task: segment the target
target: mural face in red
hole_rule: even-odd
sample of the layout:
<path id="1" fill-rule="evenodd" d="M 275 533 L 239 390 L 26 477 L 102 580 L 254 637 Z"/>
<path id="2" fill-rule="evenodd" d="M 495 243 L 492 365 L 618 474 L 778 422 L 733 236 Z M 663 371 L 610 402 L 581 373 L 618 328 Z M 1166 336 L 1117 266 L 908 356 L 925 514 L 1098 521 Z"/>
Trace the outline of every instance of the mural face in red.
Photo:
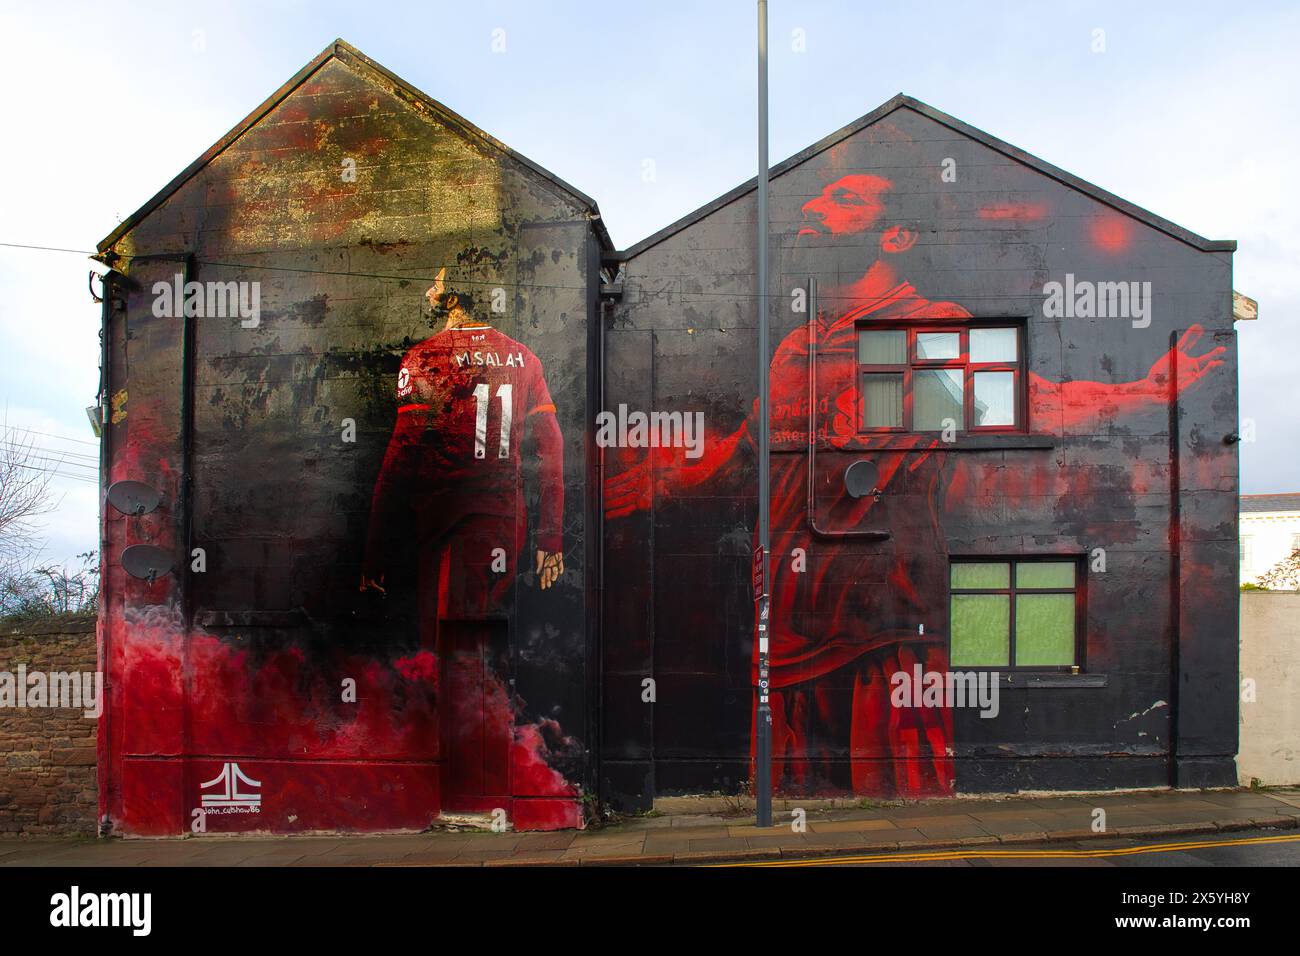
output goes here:
<path id="1" fill-rule="evenodd" d="M 919 226 L 894 212 L 893 181 L 877 175 L 853 174 L 838 178 L 803 206 L 794 251 L 842 278 L 821 296 L 828 305 L 781 340 L 770 365 L 773 586 L 770 669 L 772 687 L 774 788 L 798 793 L 839 792 L 909 797 L 953 792 L 952 713 L 943 707 L 891 706 L 891 680 L 897 673 L 948 672 L 948 638 L 934 610 L 947 592 L 947 546 L 940 517 L 974 482 L 973 463 L 950 450 L 934 431 L 882 432 L 863 429 L 857 376 L 859 332 L 865 327 L 964 326 L 973 314 L 958 303 L 928 300 L 907 280 L 902 263 L 918 242 Z M 1031 428 L 1056 432 L 1099 415 L 1117 417 L 1170 400 L 1218 365 L 1222 347 L 1194 355 L 1202 330 L 1195 326 L 1139 380 L 1126 382 L 1051 381 L 1027 372 L 1025 402 Z M 756 402 L 747 421 L 730 435 L 710 434 L 703 458 L 689 462 L 675 449 L 661 448 L 606 482 L 606 517 L 617 519 L 703 482 L 717 482 L 734 493 L 752 479 Z M 852 498 L 845 493 L 842 472 L 860 457 L 875 460 L 882 497 Z M 852 531 L 874 528 L 889 532 L 884 544 L 852 536 Z M 818 443 L 817 474 L 809 474 L 809 438 Z"/>

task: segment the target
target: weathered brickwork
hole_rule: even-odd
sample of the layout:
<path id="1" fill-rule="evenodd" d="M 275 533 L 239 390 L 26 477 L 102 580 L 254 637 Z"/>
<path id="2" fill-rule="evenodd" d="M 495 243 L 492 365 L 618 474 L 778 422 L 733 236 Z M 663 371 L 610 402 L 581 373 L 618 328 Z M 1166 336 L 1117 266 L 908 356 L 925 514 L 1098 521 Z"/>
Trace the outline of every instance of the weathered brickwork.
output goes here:
<path id="1" fill-rule="evenodd" d="M 96 719 L 84 717 L 83 708 L 23 708 L 0 706 L 0 837 L 20 834 L 91 833 L 96 827 Z M 0 627 L 0 670 L 16 675 L 20 664 L 25 664 L 27 673 L 73 672 L 92 673 L 96 670 L 95 624 L 92 618 L 54 623 Z"/>

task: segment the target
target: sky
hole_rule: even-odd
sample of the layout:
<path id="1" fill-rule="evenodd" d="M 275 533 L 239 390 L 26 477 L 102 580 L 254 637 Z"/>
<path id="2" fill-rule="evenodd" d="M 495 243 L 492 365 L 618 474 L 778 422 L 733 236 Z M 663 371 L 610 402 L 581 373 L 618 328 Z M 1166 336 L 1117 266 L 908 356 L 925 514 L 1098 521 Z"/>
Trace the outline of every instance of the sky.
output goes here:
<path id="1" fill-rule="evenodd" d="M 86 252 L 334 39 L 340 38 L 598 201 L 616 247 L 625 248 L 753 176 L 757 165 L 754 0 L 603 2 L 420 2 L 87 3 L 9 2 L 0 7 L 4 99 L 0 166 L 0 243 L 51 246 L 73 253 L 0 247 L 0 418 L 30 437 L 55 470 L 56 509 L 44 518 L 45 559 L 62 563 L 97 545 L 96 444 L 85 412 L 97 391 L 99 309 L 88 293 Z M 1254 440 L 1241 445 L 1242 493 L 1300 491 L 1300 409 L 1289 354 L 1300 339 L 1300 204 L 1293 184 L 1300 151 L 1300 4 L 1260 2 L 920 2 L 770 0 L 770 140 L 773 165 L 903 91 L 1207 238 L 1238 240 L 1233 287 L 1260 302 L 1260 320 L 1238 323 L 1242 419 L 1253 422 Z M 642 175 L 646 159 L 654 162 L 653 182 Z"/>

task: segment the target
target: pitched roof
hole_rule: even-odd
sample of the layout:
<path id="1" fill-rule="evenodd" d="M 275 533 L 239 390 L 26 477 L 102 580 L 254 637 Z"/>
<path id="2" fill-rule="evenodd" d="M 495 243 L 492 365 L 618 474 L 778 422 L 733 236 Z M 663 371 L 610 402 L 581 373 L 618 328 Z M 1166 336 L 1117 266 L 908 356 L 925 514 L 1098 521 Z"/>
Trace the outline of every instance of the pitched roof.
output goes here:
<path id="1" fill-rule="evenodd" d="M 337 59 L 364 72 L 368 72 L 428 109 L 449 127 L 467 139 L 504 154 L 536 175 L 548 181 L 591 212 L 594 225 L 606 249 L 613 247 L 594 200 L 536 163 L 502 143 L 461 116 L 406 82 L 341 39 L 336 39 L 246 117 L 111 232 L 96 248 L 103 253 L 176 192 L 189 180 L 276 107 L 329 60 Z"/>
<path id="2" fill-rule="evenodd" d="M 899 93 L 879 107 L 771 168 L 770 177 L 775 178 L 900 109 L 910 109 L 1011 158 L 1059 182 L 1202 251 L 1213 252 L 1236 250 L 1236 240 L 1209 240 L 1154 214 L 912 97 Z M 612 258 L 622 261 L 637 255 L 757 188 L 757 175 L 739 186 L 625 250 L 613 254 Z"/>
<path id="3" fill-rule="evenodd" d="M 1240 512 L 1245 513 L 1274 512 L 1300 512 L 1300 493 L 1279 493 L 1275 494 L 1240 495 Z"/>

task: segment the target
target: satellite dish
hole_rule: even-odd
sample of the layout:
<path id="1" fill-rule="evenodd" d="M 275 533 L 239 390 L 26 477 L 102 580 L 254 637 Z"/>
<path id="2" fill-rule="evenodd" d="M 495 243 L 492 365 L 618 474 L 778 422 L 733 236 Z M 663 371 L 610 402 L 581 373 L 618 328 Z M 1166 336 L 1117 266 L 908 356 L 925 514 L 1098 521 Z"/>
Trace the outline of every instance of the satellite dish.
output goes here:
<path id="1" fill-rule="evenodd" d="M 130 480 L 119 480 L 109 486 L 106 493 L 107 500 L 116 510 L 126 515 L 141 515 L 149 513 L 156 509 L 161 501 L 163 495 L 150 486 L 141 482 Z"/>
<path id="2" fill-rule="evenodd" d="M 870 495 L 879 495 L 880 491 L 878 487 L 879 475 L 878 469 L 873 461 L 864 459 L 853 463 L 846 469 L 844 477 L 846 491 L 852 498 L 860 498 Z"/>
<path id="3" fill-rule="evenodd" d="M 122 552 L 120 562 L 124 570 L 133 577 L 152 582 L 158 577 L 169 573 L 172 567 L 172 555 L 157 546 L 146 544 L 137 544 L 125 548 Z"/>

